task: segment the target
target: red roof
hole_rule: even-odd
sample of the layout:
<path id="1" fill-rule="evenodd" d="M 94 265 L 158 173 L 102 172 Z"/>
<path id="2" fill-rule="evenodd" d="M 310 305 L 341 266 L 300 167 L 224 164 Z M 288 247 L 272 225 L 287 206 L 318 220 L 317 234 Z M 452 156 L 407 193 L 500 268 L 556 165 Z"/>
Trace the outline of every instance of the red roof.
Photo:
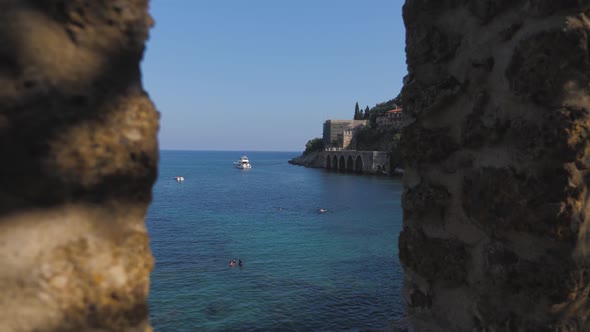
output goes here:
<path id="1" fill-rule="evenodd" d="M 397 109 L 393 109 L 389 111 L 386 112 L 388 113 L 397 113 L 402 112 L 402 108 L 395 108 Z"/>

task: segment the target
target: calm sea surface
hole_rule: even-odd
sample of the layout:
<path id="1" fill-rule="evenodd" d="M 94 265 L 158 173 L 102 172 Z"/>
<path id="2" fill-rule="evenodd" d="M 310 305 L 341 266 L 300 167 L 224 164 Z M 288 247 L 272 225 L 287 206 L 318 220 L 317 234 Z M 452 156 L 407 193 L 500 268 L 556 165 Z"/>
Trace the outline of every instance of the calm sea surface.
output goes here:
<path id="1" fill-rule="evenodd" d="M 148 212 L 147 223 L 156 264 L 152 276 L 149 302 L 151 321 L 156 331 L 351 331 L 382 327 L 403 314 L 403 302 L 400 296 L 403 274 L 398 258 L 397 239 L 401 226 L 401 184 L 399 180 L 383 177 L 351 175 L 289 165 L 287 161 L 300 153 L 292 152 L 162 151 L 159 178 L 154 188 L 154 200 Z M 244 154 L 248 156 L 253 166 L 250 170 L 234 169 L 232 163 Z M 243 267 L 230 268 L 228 262 L 233 258 L 242 259 Z M 185 176 L 185 182 L 174 182 L 175 175 Z M 327 213 L 317 213 L 319 208 L 329 209 Z"/>

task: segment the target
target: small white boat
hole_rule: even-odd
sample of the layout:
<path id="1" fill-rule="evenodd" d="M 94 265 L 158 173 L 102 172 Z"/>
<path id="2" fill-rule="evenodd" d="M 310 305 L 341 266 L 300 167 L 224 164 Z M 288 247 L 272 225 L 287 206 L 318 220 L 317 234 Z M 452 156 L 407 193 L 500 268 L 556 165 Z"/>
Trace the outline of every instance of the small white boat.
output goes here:
<path id="1" fill-rule="evenodd" d="M 242 169 L 249 169 L 252 167 L 247 157 L 246 156 L 242 156 L 239 161 L 234 162 L 234 166 L 237 168 Z"/>
<path id="2" fill-rule="evenodd" d="M 177 176 L 173 178 L 178 182 L 180 182 L 184 181 L 184 177 L 182 176 Z"/>

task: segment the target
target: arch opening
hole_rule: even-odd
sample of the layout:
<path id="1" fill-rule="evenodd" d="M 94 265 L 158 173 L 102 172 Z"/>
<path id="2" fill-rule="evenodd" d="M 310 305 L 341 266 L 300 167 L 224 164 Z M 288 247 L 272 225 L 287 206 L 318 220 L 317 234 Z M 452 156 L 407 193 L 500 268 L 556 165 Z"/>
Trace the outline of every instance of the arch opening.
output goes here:
<path id="1" fill-rule="evenodd" d="M 347 161 L 346 170 L 349 171 L 353 171 L 354 169 L 353 161 L 353 157 L 352 156 L 348 156 Z"/>
<path id="2" fill-rule="evenodd" d="M 361 155 L 357 156 L 355 164 L 355 170 L 357 173 L 361 173 L 363 169 L 363 164 L 361 156 L 359 156 Z"/>

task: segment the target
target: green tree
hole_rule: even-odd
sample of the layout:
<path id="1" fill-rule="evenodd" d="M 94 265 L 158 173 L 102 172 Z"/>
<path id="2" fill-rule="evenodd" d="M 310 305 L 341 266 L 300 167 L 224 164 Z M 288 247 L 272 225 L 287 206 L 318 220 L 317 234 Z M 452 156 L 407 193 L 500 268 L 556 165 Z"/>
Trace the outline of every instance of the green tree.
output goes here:
<path id="1" fill-rule="evenodd" d="M 357 120 L 361 119 L 360 116 L 360 111 L 359 107 L 358 102 L 356 102 L 355 109 L 354 118 L 352 119 Z"/>
<path id="2" fill-rule="evenodd" d="M 322 138 L 316 138 L 309 140 L 306 144 L 306 148 L 304 152 L 303 151 L 303 155 L 306 155 L 310 153 L 323 150 L 325 146 L 324 147 L 324 142 Z"/>

